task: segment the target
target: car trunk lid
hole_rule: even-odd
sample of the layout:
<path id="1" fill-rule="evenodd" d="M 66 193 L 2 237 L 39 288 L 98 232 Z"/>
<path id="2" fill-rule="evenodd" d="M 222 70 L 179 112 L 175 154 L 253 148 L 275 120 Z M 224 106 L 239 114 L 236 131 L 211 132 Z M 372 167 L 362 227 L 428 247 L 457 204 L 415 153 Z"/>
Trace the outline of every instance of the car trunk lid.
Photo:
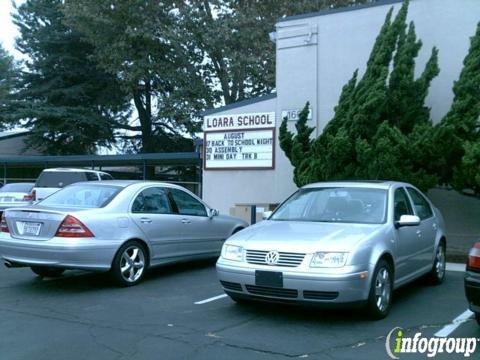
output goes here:
<path id="1" fill-rule="evenodd" d="M 27 240 L 34 240 L 43 241 L 48 240 L 54 237 L 60 225 L 68 214 L 68 212 L 63 211 L 40 209 L 31 208 L 33 209 L 11 209 L 6 211 L 5 214 L 6 221 L 12 238 Z"/>
<path id="2" fill-rule="evenodd" d="M 23 201 L 24 197 L 29 194 L 21 192 L 0 192 L 0 203 L 11 203 L 19 201 Z"/>

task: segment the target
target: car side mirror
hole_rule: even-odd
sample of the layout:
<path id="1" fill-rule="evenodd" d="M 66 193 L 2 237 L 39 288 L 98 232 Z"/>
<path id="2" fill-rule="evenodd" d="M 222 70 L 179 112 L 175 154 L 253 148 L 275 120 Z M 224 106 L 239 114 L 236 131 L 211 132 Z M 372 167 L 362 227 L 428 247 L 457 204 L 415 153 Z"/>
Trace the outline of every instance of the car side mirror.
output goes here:
<path id="1" fill-rule="evenodd" d="M 398 228 L 405 226 L 418 226 L 420 223 L 420 219 L 418 216 L 414 215 L 402 215 L 399 220 L 395 222 L 395 227 Z"/>
<path id="2" fill-rule="evenodd" d="M 216 209 L 209 209 L 209 217 L 212 218 L 219 215 L 219 211 Z"/>
<path id="3" fill-rule="evenodd" d="M 265 220 L 269 218 L 271 216 L 272 212 L 273 211 L 265 211 L 267 212 L 263 212 L 262 217 L 263 220 Z"/>

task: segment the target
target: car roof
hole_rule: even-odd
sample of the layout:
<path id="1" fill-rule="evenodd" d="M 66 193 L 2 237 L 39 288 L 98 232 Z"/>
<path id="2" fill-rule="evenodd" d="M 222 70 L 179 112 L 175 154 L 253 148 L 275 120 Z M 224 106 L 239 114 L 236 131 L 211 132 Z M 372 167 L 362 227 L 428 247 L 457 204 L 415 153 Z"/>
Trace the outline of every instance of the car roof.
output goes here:
<path id="1" fill-rule="evenodd" d="M 87 181 L 77 182 L 71 185 L 90 185 L 94 184 L 97 185 L 106 186 L 110 185 L 111 186 L 126 187 L 134 185 L 153 185 L 167 187 L 172 188 L 185 189 L 178 185 L 173 184 L 169 183 L 156 181 L 140 180 L 104 180 L 102 181 Z"/>
<path id="2" fill-rule="evenodd" d="M 49 169 L 44 169 L 43 172 L 81 172 L 100 173 L 104 173 L 106 172 L 96 170 L 79 168 L 47 168 Z"/>
<path id="3" fill-rule="evenodd" d="M 26 185 L 30 185 L 32 186 L 36 184 L 33 182 L 13 182 L 15 183 L 10 182 L 5 184 L 2 186 L 10 185 L 14 185 L 21 184 Z"/>
<path id="4" fill-rule="evenodd" d="M 338 180 L 340 181 L 323 182 L 319 182 L 306 185 L 301 188 L 309 188 L 332 187 L 348 187 L 369 188 L 388 189 L 395 185 L 406 186 L 413 186 L 409 184 L 401 182 L 384 180 Z"/>

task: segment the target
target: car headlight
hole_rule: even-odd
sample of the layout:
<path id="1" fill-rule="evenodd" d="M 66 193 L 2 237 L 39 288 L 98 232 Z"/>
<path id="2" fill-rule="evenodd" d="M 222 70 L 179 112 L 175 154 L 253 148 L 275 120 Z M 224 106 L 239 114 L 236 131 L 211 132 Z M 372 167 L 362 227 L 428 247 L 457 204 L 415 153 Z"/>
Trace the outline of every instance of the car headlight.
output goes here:
<path id="1" fill-rule="evenodd" d="M 234 245 L 230 245 L 226 244 L 223 246 L 222 253 L 222 257 L 228 260 L 237 261 L 242 261 L 243 259 L 243 247 Z"/>
<path id="2" fill-rule="evenodd" d="M 319 267 L 334 268 L 341 267 L 345 266 L 347 259 L 348 253 L 344 252 L 316 252 L 313 257 L 310 264 L 310 267 Z"/>

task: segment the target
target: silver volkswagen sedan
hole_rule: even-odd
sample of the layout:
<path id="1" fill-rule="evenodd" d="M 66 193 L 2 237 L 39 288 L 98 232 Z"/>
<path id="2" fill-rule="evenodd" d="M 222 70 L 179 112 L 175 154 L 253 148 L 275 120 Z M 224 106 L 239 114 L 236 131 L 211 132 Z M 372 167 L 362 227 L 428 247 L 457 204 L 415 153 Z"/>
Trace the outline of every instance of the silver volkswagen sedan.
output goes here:
<path id="1" fill-rule="evenodd" d="M 410 184 L 394 182 L 333 182 L 312 184 L 301 188 L 276 209 L 269 218 L 234 235 L 225 242 L 221 255 L 217 262 L 217 273 L 225 292 L 235 301 L 255 300 L 340 305 L 361 305 L 366 307 L 373 318 L 383 318 L 389 313 L 393 290 L 426 274 L 435 285 L 441 283 L 445 275 L 445 263 L 446 240 L 443 219 L 439 211 L 420 191 Z"/>
<path id="2" fill-rule="evenodd" d="M 0 231 L 0 254 L 8 267 L 18 267 L 29 266 L 39 276 L 59 276 L 65 269 L 110 270 L 114 278 L 120 285 L 129 286 L 137 284 L 142 278 L 147 268 L 162 264 L 218 256 L 225 239 L 249 225 L 240 219 L 220 215 L 192 193 L 182 187 L 166 183 L 112 180 L 99 182 L 82 182 L 71 185 L 51 195 L 33 206 L 6 210 L 1 218 Z"/>

